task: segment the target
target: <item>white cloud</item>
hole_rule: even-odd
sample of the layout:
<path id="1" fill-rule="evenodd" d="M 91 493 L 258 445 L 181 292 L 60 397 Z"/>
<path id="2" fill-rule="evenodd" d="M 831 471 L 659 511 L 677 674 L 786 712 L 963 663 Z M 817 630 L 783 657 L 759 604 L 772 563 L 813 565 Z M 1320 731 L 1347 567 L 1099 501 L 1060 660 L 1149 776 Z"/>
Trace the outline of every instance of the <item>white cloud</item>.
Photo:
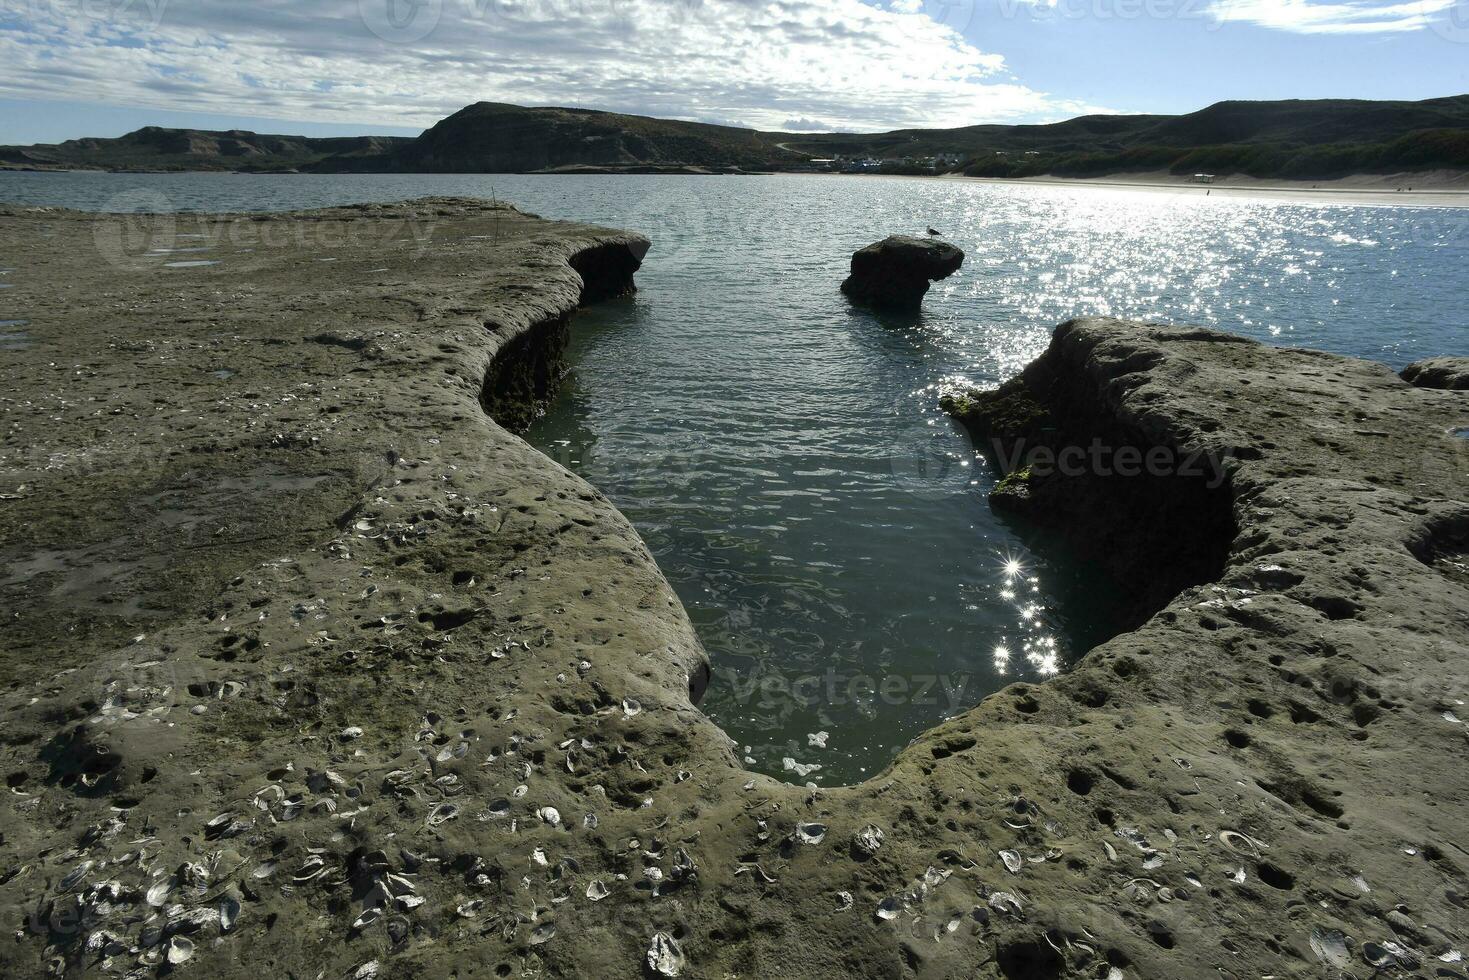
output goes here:
<path id="1" fill-rule="evenodd" d="M 1417 0 L 1384 3 L 1373 0 L 1342 0 L 1338 2 L 1313 2 L 1309 0 L 1214 0 L 1212 11 L 1221 22 L 1244 22 L 1267 28 L 1303 34 L 1363 34 L 1408 32 L 1427 28 L 1451 9 L 1458 0 Z"/>
<path id="2" fill-rule="evenodd" d="M 1045 121 L 1093 109 L 1030 89 L 1008 74 L 1001 56 L 977 50 L 953 29 L 920 12 L 876 7 L 852 0 L 253 0 L 21 0 L 19 13 L 0 13 L 0 97 L 73 100 L 320 121 L 425 126 L 475 100 L 574 105 L 692 119 L 736 119 L 771 130 L 793 118 L 820 119 L 845 130 L 964 125 L 987 121 Z"/>

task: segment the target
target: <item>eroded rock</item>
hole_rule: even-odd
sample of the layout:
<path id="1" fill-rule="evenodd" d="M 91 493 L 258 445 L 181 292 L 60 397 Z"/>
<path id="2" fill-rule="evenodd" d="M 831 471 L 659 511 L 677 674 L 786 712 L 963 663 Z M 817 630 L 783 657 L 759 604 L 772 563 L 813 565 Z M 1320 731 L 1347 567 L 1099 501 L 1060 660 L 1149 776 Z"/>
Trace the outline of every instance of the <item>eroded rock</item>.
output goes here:
<path id="1" fill-rule="evenodd" d="M 926 239 L 907 236 L 893 236 L 858 250 L 852 257 L 850 275 L 842 284 L 842 291 L 855 302 L 874 307 L 890 309 L 915 309 L 920 306 L 932 283 L 949 277 L 962 266 L 965 256 L 956 246 L 935 238 Z"/>

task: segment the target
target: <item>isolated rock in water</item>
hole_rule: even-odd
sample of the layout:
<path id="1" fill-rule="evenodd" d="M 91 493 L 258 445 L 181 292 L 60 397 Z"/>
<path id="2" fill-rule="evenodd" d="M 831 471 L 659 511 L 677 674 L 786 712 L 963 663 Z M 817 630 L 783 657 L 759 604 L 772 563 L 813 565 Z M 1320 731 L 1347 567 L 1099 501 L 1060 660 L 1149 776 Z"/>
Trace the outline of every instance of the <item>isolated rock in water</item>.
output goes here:
<path id="1" fill-rule="evenodd" d="M 1469 390 L 1469 358 L 1461 357 L 1436 357 L 1417 362 L 1406 367 L 1401 374 L 1402 378 L 1417 387 L 1450 390 Z"/>
<path id="2" fill-rule="evenodd" d="M 853 301 L 876 307 L 895 308 L 917 308 L 933 282 L 947 278 L 961 267 L 965 257 L 963 251 L 946 242 L 903 236 L 893 236 L 857 251 L 853 256 L 850 275 L 841 288 Z"/>

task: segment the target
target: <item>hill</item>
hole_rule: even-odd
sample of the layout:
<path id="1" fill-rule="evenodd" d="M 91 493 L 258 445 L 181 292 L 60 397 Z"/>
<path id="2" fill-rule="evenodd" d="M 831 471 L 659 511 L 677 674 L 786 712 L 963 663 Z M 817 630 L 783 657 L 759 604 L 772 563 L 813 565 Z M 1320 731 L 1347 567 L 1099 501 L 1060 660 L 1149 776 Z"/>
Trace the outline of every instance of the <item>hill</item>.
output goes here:
<path id="1" fill-rule="evenodd" d="M 428 172 L 523 172 L 569 168 L 654 168 L 759 169 L 769 166 L 776 150 L 762 135 L 752 130 L 571 108 L 529 108 L 497 103 L 476 103 L 439 122 L 396 154 L 395 168 Z"/>
<path id="2" fill-rule="evenodd" d="M 813 158 L 877 159 L 891 172 L 923 172 L 928 158 L 945 157 L 950 168 L 981 176 L 1088 175 L 1167 169 L 1180 173 L 1204 170 L 1261 177 L 1324 178 L 1360 173 L 1469 168 L 1469 99 L 1469 95 L 1414 102 L 1346 100 L 1222 102 L 1186 115 L 1090 115 L 1046 125 L 980 125 L 951 129 L 913 129 L 874 134 L 790 134 L 565 107 L 529 107 L 479 102 L 451 115 L 415 138 L 363 137 L 323 139 L 149 127 L 116 139 L 80 139 L 54 145 L 0 148 L 0 166 L 126 170 L 216 170 L 346 172 L 739 172 L 809 168 Z"/>
<path id="3" fill-rule="evenodd" d="M 215 131 L 145 127 L 121 137 L 76 139 L 57 144 L 0 147 L 0 164 L 16 167 L 90 169 L 139 171 L 210 170 L 269 172 L 307 169 L 354 170 L 365 160 L 380 161 L 403 143 L 413 142 L 411 138 L 377 136 L 318 138 L 258 134 L 243 130 Z"/>

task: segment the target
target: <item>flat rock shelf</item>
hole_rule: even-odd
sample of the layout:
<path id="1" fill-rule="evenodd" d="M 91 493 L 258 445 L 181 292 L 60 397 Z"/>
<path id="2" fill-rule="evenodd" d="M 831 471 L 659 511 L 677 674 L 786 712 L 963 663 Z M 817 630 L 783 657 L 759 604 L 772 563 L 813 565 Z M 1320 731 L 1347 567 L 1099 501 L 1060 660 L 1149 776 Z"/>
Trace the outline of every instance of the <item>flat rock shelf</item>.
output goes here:
<path id="1" fill-rule="evenodd" d="M 0 238 L 29 342 L 3 353 L 3 772 L 0 909 L 16 937 L 0 951 L 4 975 L 419 976 L 1309 977 L 1420 969 L 1463 976 L 1469 783 L 1464 767 L 1469 515 L 1466 393 L 1412 386 L 1378 364 L 1255 344 L 1219 333 L 1099 320 L 1064 325 L 1037 367 L 997 395 L 976 392 L 952 406 L 980 431 L 1013 441 L 1033 419 L 1215 462 L 1220 481 L 1185 507 L 1162 509 L 1144 542 L 1197 533 L 1216 561 L 1155 603 L 1147 624 L 1091 651 L 1073 671 L 1042 685 L 1014 685 L 916 740 L 878 777 L 848 789 L 812 790 L 742 771 L 727 739 L 695 706 L 710 669 L 682 608 L 629 523 L 597 492 L 509 432 L 553 383 L 561 344 L 578 303 L 627 291 L 648 242 L 619 232 L 543 221 L 485 203 L 442 199 L 281 215 L 87 215 L 58 211 L 0 211 Z M 1091 496 L 1047 491 L 1033 468 L 1032 516 Z M 166 268 L 171 250 L 202 240 L 218 265 Z M 1094 491 L 1128 502 L 1125 481 Z"/>

